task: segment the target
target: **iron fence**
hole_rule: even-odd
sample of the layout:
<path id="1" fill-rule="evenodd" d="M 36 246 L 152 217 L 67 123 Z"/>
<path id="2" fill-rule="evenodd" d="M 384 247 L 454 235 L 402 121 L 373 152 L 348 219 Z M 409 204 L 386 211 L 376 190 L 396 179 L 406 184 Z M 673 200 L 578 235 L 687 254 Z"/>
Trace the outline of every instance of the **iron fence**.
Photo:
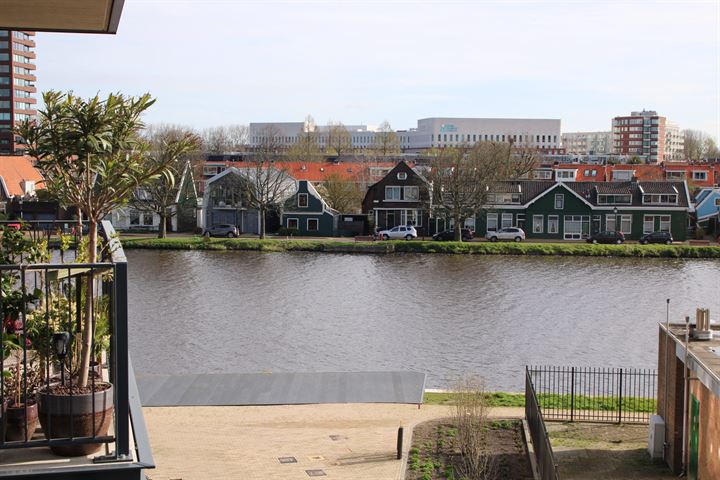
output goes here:
<path id="1" fill-rule="evenodd" d="M 541 480 L 558 480 L 559 478 L 557 465 L 546 428 L 543 416 L 533 384 L 529 369 L 526 366 L 525 403 L 525 415 L 531 435 L 538 473 Z"/>
<path id="2" fill-rule="evenodd" d="M 648 423 L 650 416 L 656 413 L 656 394 L 657 372 L 652 369 L 572 367 L 564 366 L 529 366 L 527 372 L 537 397 L 543 416 L 547 420 L 625 423 Z"/>
<path id="3" fill-rule="evenodd" d="M 135 448 L 146 448 L 136 440 L 146 438 L 139 408 L 133 409 L 130 389 L 134 383 L 128 352 L 127 299 L 127 262 L 110 223 L 103 222 L 102 261 L 94 263 L 76 263 L 77 251 L 63 257 L 46 252 L 42 254 L 28 250 L 11 263 L 0 265 L 0 318 L 3 324 L 0 339 L 0 369 L 3 373 L 0 389 L 1 423 L 0 450 L 41 447 L 51 447 L 57 454 L 77 455 L 85 448 L 90 453 L 105 445 L 105 454 L 94 459 L 99 462 L 131 459 L 130 428 L 140 427 L 135 433 Z M 81 233 L 72 223 L 43 221 L 5 229 L 1 246 L 6 251 L 14 247 L 3 240 L 16 228 L 18 233 L 17 242 L 47 240 L 61 232 L 70 233 L 77 249 L 77 236 Z M 85 318 L 92 319 L 94 334 L 87 337 L 91 361 L 86 387 L 77 380 L 82 373 L 80 354 L 84 340 L 82 324 Z"/>

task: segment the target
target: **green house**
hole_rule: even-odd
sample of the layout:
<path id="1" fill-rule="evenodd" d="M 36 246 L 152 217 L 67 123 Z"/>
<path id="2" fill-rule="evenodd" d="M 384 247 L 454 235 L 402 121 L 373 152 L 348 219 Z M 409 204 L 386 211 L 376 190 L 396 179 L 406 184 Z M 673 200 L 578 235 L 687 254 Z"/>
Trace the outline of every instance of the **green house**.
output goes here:
<path id="1" fill-rule="evenodd" d="M 493 185 L 488 193 L 488 200 L 482 214 L 475 219 L 476 233 L 480 237 L 489 231 L 509 227 L 519 227 L 525 231 L 527 238 L 567 240 L 581 240 L 593 233 L 608 230 L 622 231 L 628 239 L 639 239 L 643 234 L 658 231 L 670 231 L 676 240 L 687 240 L 688 214 L 693 210 L 686 182 L 558 182 L 538 180 L 499 182 Z"/>
<path id="2" fill-rule="evenodd" d="M 325 201 L 310 182 L 301 179 L 297 183 L 297 192 L 285 202 L 281 219 L 283 228 L 296 231 L 295 235 L 310 236 L 337 236 L 339 212 L 329 207 Z"/>

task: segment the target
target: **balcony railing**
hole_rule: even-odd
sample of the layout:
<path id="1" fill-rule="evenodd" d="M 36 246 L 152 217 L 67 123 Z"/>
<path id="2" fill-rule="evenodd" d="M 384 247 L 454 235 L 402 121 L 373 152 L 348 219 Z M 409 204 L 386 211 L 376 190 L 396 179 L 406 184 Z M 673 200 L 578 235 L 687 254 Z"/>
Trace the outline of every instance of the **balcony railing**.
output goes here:
<path id="1" fill-rule="evenodd" d="M 83 229 L 70 222 L 43 221 L 23 224 L 19 233 L 7 224 L 4 235 L 29 247 L 12 264 L 0 265 L 0 317 L 3 321 L 0 339 L 0 369 L 4 373 L 0 388 L 1 423 L 0 450 L 9 452 L 0 457 L 0 478 L 96 478 L 100 475 L 116 478 L 143 479 L 142 469 L 154 466 L 128 349 L 127 260 L 110 222 L 103 222 L 101 228 L 101 262 L 83 264 L 79 241 Z M 84 318 L 92 318 L 95 333 L 90 340 L 91 364 L 86 388 L 78 383 Z M 56 462 L 48 461 L 48 448 L 56 455 L 81 457 L 64 467 L 58 467 Z M 1 248 L 12 248 L 7 242 L 1 241 Z"/>

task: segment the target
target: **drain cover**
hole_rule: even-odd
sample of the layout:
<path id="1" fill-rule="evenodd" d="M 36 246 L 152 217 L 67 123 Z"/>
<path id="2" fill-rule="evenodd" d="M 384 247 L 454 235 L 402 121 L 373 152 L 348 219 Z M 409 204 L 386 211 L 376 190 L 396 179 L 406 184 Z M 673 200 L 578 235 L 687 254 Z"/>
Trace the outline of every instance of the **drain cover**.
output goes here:
<path id="1" fill-rule="evenodd" d="M 319 469 L 315 469 L 313 470 L 306 470 L 307 475 L 311 477 L 326 476 L 326 474 L 324 471 L 324 470 Z"/>
<path id="2" fill-rule="evenodd" d="M 297 459 L 294 457 L 278 457 L 279 462 L 282 464 L 284 464 L 297 463 Z"/>

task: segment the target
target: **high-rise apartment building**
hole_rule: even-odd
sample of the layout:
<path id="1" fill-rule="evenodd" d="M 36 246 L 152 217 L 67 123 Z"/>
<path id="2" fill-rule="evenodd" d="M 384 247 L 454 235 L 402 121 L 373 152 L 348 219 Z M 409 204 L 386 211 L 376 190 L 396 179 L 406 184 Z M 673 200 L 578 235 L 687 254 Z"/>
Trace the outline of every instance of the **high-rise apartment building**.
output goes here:
<path id="1" fill-rule="evenodd" d="M 685 160 L 684 143 L 684 134 L 677 124 L 666 123 L 665 148 L 664 160 L 667 162 L 681 162 Z"/>
<path id="2" fill-rule="evenodd" d="M 651 164 L 664 162 L 666 134 L 666 118 L 657 114 L 657 112 L 644 110 L 640 112 L 633 112 L 628 116 L 616 116 L 612 121 L 613 145 L 613 153 L 624 155 L 635 156 Z"/>
<path id="3" fill-rule="evenodd" d="M 567 154 L 590 155 L 608 154 L 612 152 L 612 132 L 608 131 L 600 131 L 598 132 L 566 132 L 561 135 L 562 146 Z"/>
<path id="4" fill-rule="evenodd" d="M 0 30 L 0 154 L 8 154 L 21 153 L 23 149 L 21 144 L 12 131 L 20 121 L 36 116 L 35 58 L 34 47 L 35 49 L 34 32 L 7 30 Z"/>

